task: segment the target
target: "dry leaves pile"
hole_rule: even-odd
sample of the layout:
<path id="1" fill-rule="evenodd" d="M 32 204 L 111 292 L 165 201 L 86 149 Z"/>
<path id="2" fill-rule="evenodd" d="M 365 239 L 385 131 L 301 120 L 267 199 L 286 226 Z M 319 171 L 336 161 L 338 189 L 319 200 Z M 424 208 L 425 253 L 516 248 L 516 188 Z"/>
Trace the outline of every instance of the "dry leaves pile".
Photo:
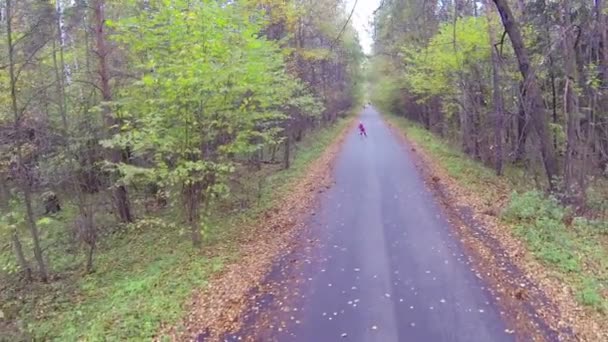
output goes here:
<path id="1" fill-rule="evenodd" d="M 168 336 L 175 341 L 195 340 L 199 334 L 204 333 L 206 341 L 219 340 L 222 334 L 240 330 L 241 316 L 250 304 L 252 290 L 260 285 L 276 260 L 290 251 L 295 242 L 293 238 L 303 225 L 304 220 L 314 205 L 318 192 L 331 184 L 331 171 L 332 163 L 344 138 L 355 122 L 354 119 L 340 134 L 322 155 L 308 167 L 306 174 L 293 185 L 292 190 L 280 201 L 281 205 L 270 210 L 263 215 L 264 219 L 255 226 L 246 229 L 249 238 L 239 246 L 240 261 L 226 266 L 225 270 L 211 279 L 208 287 L 196 291 L 187 306 L 189 313 L 179 325 L 162 328 L 158 336 Z"/>
<path id="2" fill-rule="evenodd" d="M 411 147 L 411 153 L 426 179 L 428 186 L 433 190 L 458 234 L 464 246 L 470 254 L 476 266 L 474 272 L 489 284 L 509 324 L 514 327 L 521 340 L 608 341 L 608 322 L 598 313 L 592 310 L 583 308 L 577 304 L 573 291 L 530 255 L 523 243 L 514 236 L 510 227 L 504 225 L 497 216 L 506 203 L 509 190 L 505 184 L 488 184 L 488 190 L 497 195 L 495 203 L 489 206 L 463 184 L 458 184 L 439 163 L 419 145 L 408 139 L 397 129 L 391 130 L 404 140 Z"/>

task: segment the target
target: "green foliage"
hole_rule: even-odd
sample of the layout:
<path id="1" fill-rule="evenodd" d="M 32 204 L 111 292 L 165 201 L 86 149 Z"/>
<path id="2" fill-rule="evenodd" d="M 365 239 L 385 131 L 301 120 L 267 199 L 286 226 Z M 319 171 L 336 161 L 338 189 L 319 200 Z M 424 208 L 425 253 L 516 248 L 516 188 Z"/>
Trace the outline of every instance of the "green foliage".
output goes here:
<path id="1" fill-rule="evenodd" d="M 511 200 L 509 205 L 505 210 L 504 215 L 505 219 L 512 221 L 523 221 L 530 222 L 540 217 L 544 219 L 545 218 L 555 221 L 561 221 L 563 219 L 564 213 L 563 209 L 556 200 L 548 199 L 540 191 L 530 191 L 523 194 L 512 194 Z"/>
<path id="2" fill-rule="evenodd" d="M 255 21 L 255 14 L 245 12 L 245 8 L 237 4 L 223 5 L 215 2 L 193 5 L 187 1 L 177 1 L 170 4 L 159 3 L 152 14 L 146 12 L 114 23 L 117 41 L 130 47 L 134 59 L 140 60 L 140 80 L 122 92 L 120 100 L 124 123 L 120 134 L 103 144 L 107 146 L 129 147 L 136 156 L 152 158 L 155 164 L 146 170 L 132 165 L 122 165 L 123 180 L 129 182 L 139 176 L 168 186 L 204 183 L 206 194 L 217 197 L 227 192 L 227 175 L 234 171 L 233 156 L 253 154 L 265 146 L 281 142 L 284 123 L 289 120 L 288 111 L 299 111 L 311 116 L 319 114 L 321 109 L 315 100 L 304 92 L 301 84 L 287 73 L 282 53 L 276 43 L 266 40 L 257 34 L 262 28 L 260 20 Z"/>
<path id="3" fill-rule="evenodd" d="M 608 213 L 608 196 L 606 192 L 606 187 L 604 179 L 598 179 L 599 185 L 591 185 L 587 190 L 587 204 L 591 210 L 601 213 Z M 603 231 L 608 235 L 608 223 L 604 221 L 603 226 Z"/>
<path id="4" fill-rule="evenodd" d="M 332 0 L 309 3 L 292 1 L 258 0 L 231 2 L 174 0 L 126 1 L 106 0 L 101 11 L 100 2 L 65 1 L 45 2 L 26 0 L 13 2 L 14 50 L 19 78 L 15 89 L 25 131 L 22 152 L 33 177 L 34 220 L 39 227 L 43 258 L 49 262 L 52 280 L 49 284 L 22 284 L 9 239 L 14 231 L 21 240 L 26 260 L 35 268 L 31 239 L 26 228 L 22 203 L 10 206 L 0 218 L 0 281 L 3 285 L 0 301 L 14 308 L 10 323 L 21 322 L 36 340 L 148 340 L 162 323 L 175 323 L 183 313 L 182 304 L 193 289 L 204 285 L 205 279 L 233 255 L 223 249 L 216 258 L 203 258 L 186 245 L 187 227 L 173 209 L 188 186 L 199 185 L 203 190 L 192 196 L 200 204 L 209 204 L 196 212 L 209 217 L 200 224 L 209 255 L 215 255 L 211 247 L 218 243 L 229 245 L 237 228 L 229 227 L 233 217 L 218 205 L 231 200 L 230 180 L 240 177 L 246 182 L 258 182 L 269 174 L 260 207 L 273 204 L 293 179 L 303 173 L 307 164 L 319 154 L 346 122 L 307 137 L 301 134 L 323 121 L 328 124 L 344 114 L 361 95 L 361 75 L 359 65 L 363 57 L 354 28 L 348 26 L 340 2 Z M 79 212 L 75 203 L 92 207 L 98 239 L 94 257 L 95 274 L 82 274 L 85 256 L 74 232 Z M 282 150 L 286 137 L 296 132 L 304 142 L 290 145 L 295 156 L 291 170 L 277 173 L 276 164 L 259 173 L 250 172 L 248 163 L 262 152 Z M 0 139 L 0 172 L 11 192 L 20 186 L 14 176 L 15 138 Z M 118 224 L 108 204 L 117 185 L 126 185 L 126 200 L 138 221 L 128 225 Z M 4 133 L 13 129 L 8 73 L 1 73 L 0 84 L 0 128 Z M 49 189 L 58 195 L 63 210 L 52 216 L 42 217 L 39 195 Z M 0 54 L 6 59 L 6 39 L 1 39 Z M 323 66 L 323 77 L 306 77 Z M 165 214 L 165 219 L 156 218 L 152 212 Z M 57 14 L 65 25 L 56 25 Z M 256 210 L 241 210 L 251 216 Z"/>
<path id="5" fill-rule="evenodd" d="M 429 96 L 440 95 L 446 97 L 458 90 L 457 79 L 458 74 L 470 72 L 470 66 L 481 65 L 489 59 L 490 50 L 487 46 L 488 38 L 487 18 L 482 17 L 468 17 L 458 19 L 455 24 L 445 23 L 440 26 L 439 31 L 424 48 L 413 48 L 406 45 L 402 50 L 405 55 L 405 81 L 411 91 L 418 95 Z"/>
<path id="6" fill-rule="evenodd" d="M 608 235 L 608 223 L 604 220 L 584 218 L 585 217 L 576 217 L 573 221 L 574 227 L 580 230 L 588 230 L 592 234 Z"/>
<path id="7" fill-rule="evenodd" d="M 7 242 L 10 241 L 10 235 L 21 230 L 25 224 L 25 216 L 18 203 L 15 201 L 8 205 L 12 209 L 7 212 L 0 215 L 0 241 L 7 241 L 5 246 L 0 245 L 0 250 L 3 249 L 10 250 L 10 244 Z M 9 274 L 13 274 L 19 271 L 17 261 L 13 256 L 7 253 L 4 259 L 0 253 L 0 270 Z"/>
<path id="8" fill-rule="evenodd" d="M 554 123 L 549 123 L 549 127 L 556 143 L 557 150 L 561 153 L 565 153 L 566 147 L 566 134 L 562 125 Z"/>
<path id="9" fill-rule="evenodd" d="M 76 281 L 75 286 L 54 287 L 38 299 L 42 306 L 33 311 L 33 307 L 24 307 L 24 315 L 30 310 L 34 317 L 27 317 L 27 330 L 38 338 L 58 340 L 111 340 L 150 339 L 156 332 L 161 323 L 174 322 L 181 318 L 182 304 L 190 295 L 193 288 L 205 285 L 205 280 L 212 273 L 220 269 L 227 256 L 208 259 L 193 253 L 187 240 L 181 239 L 177 231 L 169 233 L 166 228 L 172 224 L 160 219 L 146 219 L 128 227 L 133 233 L 126 235 L 118 235 L 106 241 L 98 252 L 96 273 L 80 279 L 66 279 L 66 282 Z M 137 230 L 141 234 L 133 234 Z"/>
<path id="10" fill-rule="evenodd" d="M 541 260 L 553 265 L 574 282 L 574 286 L 577 290 L 577 298 L 582 304 L 594 307 L 599 310 L 603 310 L 608 303 L 602 296 L 598 283 L 606 277 L 606 265 L 608 265 L 608 256 L 604 248 L 593 236 L 597 233 L 594 229 L 597 222 L 582 218 L 574 218 L 572 227 L 568 227 L 564 222 L 568 214 L 568 210 L 552 199 L 537 191 L 530 191 L 520 194 L 514 193 L 507 207 L 503 213 L 503 218 L 509 223 L 513 224 L 518 235 L 526 241 L 532 252 Z"/>
<path id="11" fill-rule="evenodd" d="M 334 126 L 318 130 L 306 137 L 294 155 L 292 168 L 273 173 L 267 177 L 260 202 L 237 215 L 213 211 L 207 222 L 206 249 L 210 254 L 217 245 L 221 253 L 213 257 L 206 257 L 193 251 L 188 240 L 187 229 L 170 209 L 140 220 L 124 227 L 103 239 L 96 255 L 96 271 L 83 277 L 76 269 L 82 261 L 64 253 L 66 247 L 63 243 L 46 250 L 55 270 L 64 276 L 50 285 L 42 285 L 29 288 L 21 299 L 2 292 L 3 308 L 13 307 L 13 303 L 18 303 L 15 315 L 25 323 L 27 332 L 37 339 L 69 341 L 80 340 L 97 341 L 147 340 L 156 334 L 161 324 L 173 324 L 183 317 L 184 304 L 194 289 L 204 288 L 210 276 L 221 270 L 224 264 L 237 259 L 235 236 L 246 232 L 248 224 L 260 219 L 259 215 L 269 208 L 281 204 L 281 199 L 290 192 L 294 182 L 305 173 L 309 164 L 321 155 L 326 148 L 349 123 L 351 119 L 340 119 Z M 75 216 L 69 205 L 42 230 L 44 239 L 48 241 L 64 241 L 69 218 Z M 8 263 L 16 267 L 10 248 L 0 248 L 0 265 Z M 253 182 L 258 180 L 258 174 L 242 174 L 243 181 Z"/>
<path id="12" fill-rule="evenodd" d="M 379 54 L 373 57 L 370 76 L 373 87 L 372 96 L 374 102 L 382 108 L 394 113 L 405 115 L 404 107 L 412 107 L 412 101 L 423 104 L 432 99 L 442 99 L 443 114 L 447 120 L 462 107 L 466 98 L 464 81 L 478 79 L 490 79 L 490 57 L 491 51 L 489 47 L 488 25 L 498 25 L 494 22 L 489 23 L 486 17 L 464 17 L 452 22 L 438 24 L 437 32 L 426 40 L 416 40 L 401 42 L 394 42 L 384 49 L 397 50 L 389 56 Z"/>
<path id="13" fill-rule="evenodd" d="M 545 261 L 554 264 L 565 272 L 574 272 L 580 270 L 579 262 L 574 253 L 574 246 L 563 222 L 565 211 L 556 200 L 547 198 L 541 193 L 537 191 L 532 191 L 521 194 L 513 193 L 509 204 L 503 212 L 503 217 L 506 221 L 515 225 L 518 234 L 528 242 L 532 251 Z"/>
<path id="14" fill-rule="evenodd" d="M 582 282 L 581 287 L 577 294 L 578 301 L 587 306 L 593 307 L 600 311 L 605 312 L 608 308 L 608 302 L 607 304 L 601 294 L 602 286 L 594 279 L 588 278 L 584 278 Z"/>
<path id="15" fill-rule="evenodd" d="M 391 61 L 389 59 L 379 56 L 377 56 L 372 59 L 371 67 L 367 74 L 368 81 L 371 85 L 371 93 L 370 95 L 373 100 L 375 105 L 381 108 L 398 113 L 404 109 L 399 108 L 399 98 L 403 89 L 400 81 L 399 74 Z M 385 75 L 387 76 L 380 77 L 380 75 Z"/>

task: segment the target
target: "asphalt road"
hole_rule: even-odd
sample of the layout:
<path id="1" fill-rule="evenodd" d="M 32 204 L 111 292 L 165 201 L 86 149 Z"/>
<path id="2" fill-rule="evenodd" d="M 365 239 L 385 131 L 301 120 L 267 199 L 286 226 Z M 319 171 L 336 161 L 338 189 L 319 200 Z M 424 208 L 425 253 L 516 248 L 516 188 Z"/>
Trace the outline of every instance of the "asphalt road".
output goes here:
<path id="1" fill-rule="evenodd" d="M 467 341 L 512 341 L 516 338 L 507 327 L 493 296 L 475 274 L 461 246 L 407 151 L 408 147 L 391 133 L 387 125 L 373 108 L 367 108 L 361 118 L 368 131 L 368 138 L 360 137 L 355 129 L 347 138 L 337 158 L 335 172 L 335 185 L 322 196 L 318 211 L 310 223 L 310 234 L 322 243 L 290 255 L 281 261 L 268 280 L 283 284 L 283 294 L 261 300 L 250 317 L 250 328 L 240 334 L 257 340 L 294 341 Z M 302 266 L 290 266 L 289 260 L 305 260 Z M 265 300 L 273 301 L 274 305 L 264 305 Z M 255 322 L 265 316 L 264 322 Z"/>

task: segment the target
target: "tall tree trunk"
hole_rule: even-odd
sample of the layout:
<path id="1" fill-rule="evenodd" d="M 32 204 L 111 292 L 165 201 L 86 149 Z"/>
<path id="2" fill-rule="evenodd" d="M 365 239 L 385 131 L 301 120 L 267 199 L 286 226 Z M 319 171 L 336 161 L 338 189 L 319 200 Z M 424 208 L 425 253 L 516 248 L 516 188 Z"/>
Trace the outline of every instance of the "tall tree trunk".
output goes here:
<path id="1" fill-rule="evenodd" d="M 558 124 L 557 103 L 557 97 L 556 80 L 554 68 L 553 58 L 549 56 L 549 66 L 550 70 L 549 72 L 551 85 L 552 99 L 551 105 L 552 107 L 552 118 L 553 124 Z M 557 139 L 554 135 L 553 140 L 554 148 L 557 149 Z"/>
<path id="2" fill-rule="evenodd" d="M 184 185 L 184 193 L 183 193 L 185 204 L 187 211 L 187 220 L 191 230 L 191 236 L 194 248 L 200 248 L 202 244 L 201 223 L 201 217 L 200 208 L 202 191 L 200 182 L 191 182 Z"/>
<path id="3" fill-rule="evenodd" d="M 606 0 L 596 0 L 596 15 L 598 23 L 599 38 L 601 42 L 597 43 L 602 47 L 598 49 L 599 51 L 600 66 L 601 84 L 602 88 L 608 87 L 608 16 L 606 13 Z M 599 163 L 603 173 L 608 173 L 608 146 L 605 145 L 608 141 L 608 126 L 606 120 L 599 115 L 596 120 L 598 124 L 593 128 L 597 130 L 596 135 L 598 139 L 597 145 L 599 145 L 598 152 Z M 598 107 L 601 110 L 608 108 L 608 92 L 602 91 L 599 96 L 598 103 Z"/>
<path id="4" fill-rule="evenodd" d="M 31 268 L 24 255 L 23 248 L 16 230 L 13 230 L 11 237 L 12 243 L 16 258 L 24 275 L 27 282 L 31 282 L 32 278 L 32 272 Z"/>
<path id="5" fill-rule="evenodd" d="M 11 100 L 11 109 L 13 113 L 14 121 L 14 130 L 17 136 L 16 147 L 16 153 L 18 169 L 22 176 L 21 185 L 23 193 L 26 212 L 26 221 L 29 229 L 32 236 L 35 258 L 37 262 L 41 279 L 44 282 L 48 281 L 48 275 L 39 239 L 39 234 L 34 212 L 32 207 L 31 190 L 31 180 L 27 171 L 24 161 L 22 148 L 21 119 L 22 114 L 19 108 L 17 100 L 17 79 L 15 73 L 14 48 L 12 34 L 12 0 L 6 0 L 6 6 L 5 8 L 6 14 L 7 43 L 9 63 L 10 96 Z"/>
<path id="6" fill-rule="evenodd" d="M 518 98 L 518 113 L 516 117 L 516 137 L 515 162 L 521 162 L 525 159 L 526 151 L 526 147 L 528 139 L 529 130 L 528 123 L 528 115 L 526 109 L 525 102 L 525 90 L 522 83 L 519 87 L 520 90 Z"/>
<path id="7" fill-rule="evenodd" d="M 564 86 L 564 115 L 566 119 L 566 153 L 564 163 L 564 184 L 566 193 L 573 195 L 573 192 L 579 192 L 574 187 L 573 181 L 576 181 L 576 154 L 579 147 L 577 141 L 577 134 L 580 120 L 578 109 L 578 97 L 575 91 L 575 84 L 578 80 L 575 56 L 575 44 L 572 37 L 569 0 L 562 0 L 563 19 L 562 32 L 562 36 L 565 73 L 566 78 Z"/>
<path id="8" fill-rule="evenodd" d="M 285 149 L 283 157 L 284 168 L 287 170 L 291 166 L 290 161 L 291 163 L 291 133 L 287 131 L 287 135 L 285 138 Z"/>
<path id="9" fill-rule="evenodd" d="M 94 252 L 96 248 L 96 245 L 97 244 L 93 243 L 89 245 L 89 250 L 88 248 L 87 255 L 86 268 L 85 270 L 87 274 L 93 272 L 94 270 Z"/>
<path id="10" fill-rule="evenodd" d="M 462 98 L 462 102 L 463 106 L 462 105 L 459 111 L 460 115 L 460 121 L 462 145 L 463 152 L 468 155 L 472 155 L 473 148 L 471 145 L 471 134 L 470 111 L 467 104 L 469 102 L 467 94 L 463 94 L 461 98 Z"/>
<path id="11" fill-rule="evenodd" d="M 90 195 L 81 191 L 77 191 L 80 189 L 75 189 L 77 192 L 76 200 L 79 211 L 79 215 L 75 222 L 75 228 L 80 243 L 87 246 L 86 255 L 86 264 L 85 269 L 86 273 L 90 273 L 94 271 L 94 252 L 96 248 L 98 240 L 97 228 L 95 222 L 95 214 L 96 210 L 94 204 L 90 199 Z"/>
<path id="12" fill-rule="evenodd" d="M 59 111 L 62 123 L 62 127 L 64 131 L 64 137 L 67 137 L 68 125 L 66 113 L 64 105 L 65 105 L 63 90 L 64 88 L 61 74 L 59 70 L 59 64 L 57 54 L 56 42 L 53 39 L 53 63 L 55 71 L 56 83 L 56 91 L 59 98 L 57 102 L 58 103 Z"/>
<path id="13" fill-rule="evenodd" d="M 494 116 L 494 166 L 497 175 L 502 175 L 503 169 L 503 145 L 504 107 L 501 89 L 500 88 L 501 81 L 500 76 L 500 66 L 501 64 L 500 57 L 497 50 L 495 33 L 492 24 L 490 12 L 486 11 L 488 18 L 488 31 L 490 42 L 491 53 L 492 73 L 493 94 Z"/>
<path id="14" fill-rule="evenodd" d="M 566 119 L 566 151 L 564 163 L 564 181 L 565 191 L 569 193 L 574 190 L 574 186 L 573 182 L 576 178 L 576 154 L 578 146 L 577 142 L 578 120 L 577 100 L 574 91 L 574 81 L 568 74 L 566 80 L 564 87 L 564 112 Z M 567 75 L 570 68 L 566 67 Z"/>
<path id="15" fill-rule="evenodd" d="M 510 38 L 513 48 L 518 60 L 519 69 L 525 83 L 525 90 L 526 98 L 530 103 L 530 118 L 539 139 L 540 147 L 546 176 L 549 182 L 549 186 L 552 190 L 554 178 L 558 175 L 558 163 L 547 120 L 546 110 L 544 106 L 542 95 L 536 76 L 530 68 L 530 62 L 527 50 L 524 45 L 523 39 L 518 24 L 513 16 L 507 0 L 493 0 L 500 14 L 505 29 Z"/>
<path id="16" fill-rule="evenodd" d="M 7 178 L 6 174 L 2 173 L 0 173 L 0 208 L 8 208 L 10 202 L 11 196 L 11 195 L 8 183 L 6 178 Z"/>
<path id="17" fill-rule="evenodd" d="M 53 40 L 53 61 L 56 79 L 56 88 L 58 99 L 57 101 L 60 115 L 65 136 L 67 138 L 68 128 L 65 89 L 65 63 L 63 49 L 63 42 L 61 22 L 61 1 L 57 1 L 56 8 L 56 23 L 57 36 L 56 40 Z M 59 51 L 57 49 L 57 41 L 59 44 Z M 57 55 L 59 53 L 59 60 Z"/>
<path id="18" fill-rule="evenodd" d="M 29 184 L 24 185 L 23 191 L 24 193 L 24 200 L 26 208 L 26 213 L 27 223 L 31 233 L 33 239 L 34 249 L 34 254 L 38 265 L 40 277 L 43 282 L 48 282 L 48 274 L 41 247 L 40 243 L 39 234 L 32 205 L 31 193 L 31 189 L 29 183 L 29 179 L 24 182 Z"/>
<path id="19" fill-rule="evenodd" d="M 109 50 L 106 43 L 105 24 L 105 0 L 95 0 L 94 8 L 95 26 L 95 40 L 98 59 L 98 73 L 100 80 L 100 87 L 102 95 L 102 111 L 105 124 L 110 136 L 114 133 L 119 122 L 113 114 L 109 104 L 112 100 L 112 95 L 110 83 L 110 73 L 108 65 L 108 60 Z M 133 222 L 130 204 L 126 187 L 123 185 L 118 185 L 114 187 L 113 194 L 114 203 L 120 220 L 124 222 Z M 115 148 L 111 148 L 108 152 L 108 158 L 112 163 L 116 164 L 127 161 L 120 149 Z"/>
<path id="20" fill-rule="evenodd" d="M 86 265 L 86 273 L 90 273 L 93 272 L 94 268 L 93 258 L 95 249 L 96 249 L 98 236 L 94 218 L 95 211 L 93 207 L 85 200 L 80 202 L 81 207 L 81 213 L 85 214 L 85 237 L 85 242 L 88 246 Z M 85 193 L 83 196 L 87 196 Z"/>
<path id="21" fill-rule="evenodd" d="M 20 240 L 19 235 L 16 229 L 13 229 L 11 233 L 11 240 L 13 249 L 18 263 L 22 271 L 27 282 L 32 282 L 32 270 L 30 265 L 26 258 L 24 253 L 22 244 Z M 11 210 L 10 205 L 10 193 L 8 192 L 8 188 L 3 179 L 0 183 L 0 209 L 4 212 L 8 212 Z M 0 177 L 5 177 L 5 176 L 0 174 Z"/>

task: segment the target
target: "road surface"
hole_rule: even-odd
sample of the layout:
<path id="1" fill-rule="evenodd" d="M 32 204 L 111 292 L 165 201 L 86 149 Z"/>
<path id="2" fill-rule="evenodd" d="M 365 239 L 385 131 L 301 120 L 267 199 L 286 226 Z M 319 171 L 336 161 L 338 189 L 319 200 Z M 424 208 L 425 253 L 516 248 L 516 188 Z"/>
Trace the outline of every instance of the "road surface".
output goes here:
<path id="1" fill-rule="evenodd" d="M 238 336 L 265 341 L 429 341 L 513 341 L 515 337 L 505 324 L 493 296 L 471 269 L 468 259 L 431 193 L 426 187 L 405 146 L 390 130 L 374 109 L 368 107 L 360 117 L 368 131 L 368 138 L 360 137 L 355 130 L 348 136 L 337 158 L 334 172 L 335 185 L 321 197 L 319 208 L 310 223 L 309 237 L 319 240 L 320 244 L 293 253 L 279 262 L 267 281 L 280 284 L 277 292 L 261 299 L 248 316 L 248 327 Z"/>

